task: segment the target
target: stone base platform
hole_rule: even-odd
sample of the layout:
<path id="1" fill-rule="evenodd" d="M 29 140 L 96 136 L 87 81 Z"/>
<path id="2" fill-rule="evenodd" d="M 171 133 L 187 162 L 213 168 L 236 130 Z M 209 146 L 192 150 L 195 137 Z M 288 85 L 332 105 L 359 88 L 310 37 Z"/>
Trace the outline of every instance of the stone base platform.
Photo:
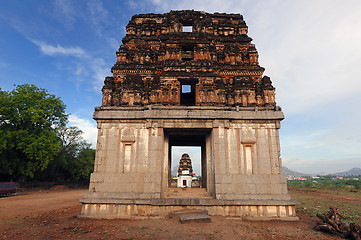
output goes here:
<path id="1" fill-rule="evenodd" d="M 136 200 L 122 201 L 118 200 L 118 203 L 86 203 L 85 199 L 80 200 L 83 203 L 82 212 L 78 217 L 83 218 L 110 219 L 136 219 L 159 218 L 167 216 L 170 212 L 184 210 L 207 210 L 210 216 L 222 216 L 242 219 L 259 220 L 276 220 L 295 221 L 299 219 L 296 215 L 295 210 L 296 201 L 285 201 L 260 201 L 258 204 L 257 201 L 237 200 L 230 201 L 213 199 L 198 199 L 194 198 L 180 199 L 182 198 L 172 199 L 156 199 L 149 201 Z"/>

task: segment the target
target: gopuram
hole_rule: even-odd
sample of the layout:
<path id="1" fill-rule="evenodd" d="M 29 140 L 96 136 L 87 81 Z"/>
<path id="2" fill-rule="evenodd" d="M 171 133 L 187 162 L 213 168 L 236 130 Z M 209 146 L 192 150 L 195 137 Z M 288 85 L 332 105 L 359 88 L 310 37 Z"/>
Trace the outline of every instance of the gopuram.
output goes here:
<path id="1" fill-rule="evenodd" d="M 97 122 L 98 134 L 94 172 L 91 176 L 89 191 L 81 201 L 83 205 L 80 217 L 91 218 L 144 218 L 165 216 L 171 211 L 186 209 L 207 209 L 209 214 L 244 218 L 296 220 L 295 203 L 288 194 L 281 166 L 279 135 L 280 121 L 285 117 L 275 101 L 275 90 L 269 77 L 263 76 L 264 68 L 259 65 L 257 49 L 247 34 L 248 28 L 241 14 L 208 13 L 188 10 L 184 11 L 173 11 L 163 14 L 141 14 L 133 16 L 126 28 L 127 32 L 116 55 L 118 60 L 111 69 L 113 76 L 106 77 L 102 91 L 102 106 L 95 108 L 94 118 Z M 183 190 L 204 191 L 197 197 L 175 196 L 171 184 L 171 148 L 177 146 L 196 146 L 201 148 L 201 188 L 187 188 Z"/>
<path id="2" fill-rule="evenodd" d="M 191 187 L 192 185 L 192 181 L 193 171 L 191 159 L 187 153 L 183 153 L 179 163 L 177 178 L 177 187 Z"/>

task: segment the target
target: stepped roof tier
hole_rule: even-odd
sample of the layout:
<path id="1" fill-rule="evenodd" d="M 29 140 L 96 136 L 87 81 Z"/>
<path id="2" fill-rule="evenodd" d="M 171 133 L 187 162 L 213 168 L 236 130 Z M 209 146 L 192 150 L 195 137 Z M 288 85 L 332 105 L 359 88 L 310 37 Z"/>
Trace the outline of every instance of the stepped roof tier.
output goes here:
<path id="1" fill-rule="evenodd" d="M 200 11 L 187 10 L 183 11 L 173 11 L 163 14 L 144 14 L 134 15 L 126 27 L 127 32 L 117 53 L 117 60 L 112 69 L 113 76 L 106 78 L 102 91 L 103 95 L 102 106 L 145 106 L 150 105 L 173 106 L 210 106 L 275 107 L 275 90 L 269 77 L 263 76 L 264 68 L 258 64 L 258 55 L 255 45 L 251 43 L 252 39 L 247 34 L 248 28 L 241 14 L 206 13 Z"/>
<path id="2" fill-rule="evenodd" d="M 182 171 L 189 171 L 189 174 L 192 175 L 193 171 L 191 159 L 190 160 L 189 154 L 185 153 L 183 153 L 179 163 L 178 171 L 178 175 L 182 175 Z"/>

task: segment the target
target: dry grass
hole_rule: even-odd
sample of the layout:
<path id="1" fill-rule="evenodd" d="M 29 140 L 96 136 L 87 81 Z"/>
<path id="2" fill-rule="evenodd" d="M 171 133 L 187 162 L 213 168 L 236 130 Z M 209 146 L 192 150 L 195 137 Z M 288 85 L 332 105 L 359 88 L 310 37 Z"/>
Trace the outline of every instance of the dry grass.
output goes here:
<path id="1" fill-rule="evenodd" d="M 295 200 L 299 202 L 296 208 L 297 212 L 304 212 L 313 216 L 316 216 L 316 213 L 324 214 L 328 211 L 330 207 L 338 208 L 341 213 L 345 215 L 346 219 L 344 220 L 348 222 L 353 222 L 360 225 L 361 223 L 361 191 L 351 191 L 347 189 L 325 189 L 303 188 L 297 188 L 293 187 L 289 189 L 291 197 Z"/>

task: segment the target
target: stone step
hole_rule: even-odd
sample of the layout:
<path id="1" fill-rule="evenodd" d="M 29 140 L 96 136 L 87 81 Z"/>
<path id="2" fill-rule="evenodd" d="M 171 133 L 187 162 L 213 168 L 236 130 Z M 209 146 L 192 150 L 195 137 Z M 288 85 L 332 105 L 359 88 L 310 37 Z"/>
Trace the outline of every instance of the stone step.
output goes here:
<path id="1" fill-rule="evenodd" d="M 206 188 L 168 188 L 168 191 L 174 193 L 187 192 L 191 193 L 196 192 L 206 193 L 207 192 Z"/>
<path id="2" fill-rule="evenodd" d="M 189 210 L 191 209 L 186 209 L 182 210 L 169 212 L 169 217 L 171 218 L 175 216 L 183 216 L 192 215 L 207 214 L 208 216 L 208 212 L 207 210 L 195 209 Z"/>
<path id="3" fill-rule="evenodd" d="M 198 214 L 194 215 L 180 216 L 179 219 L 182 224 L 186 223 L 190 223 L 194 222 L 199 223 L 210 223 L 211 221 L 211 219 L 209 215 L 207 214 Z"/>
<path id="4" fill-rule="evenodd" d="M 198 199 L 203 198 L 201 199 L 209 198 L 207 199 L 212 199 L 212 197 L 207 196 L 209 195 L 203 194 L 174 194 L 176 195 L 172 194 L 170 194 L 166 197 L 169 198 L 183 198 L 187 199 L 189 198 Z"/>
<path id="5" fill-rule="evenodd" d="M 210 198 L 212 197 L 208 196 L 207 190 L 204 188 L 169 188 L 168 193 L 168 198 Z"/>

